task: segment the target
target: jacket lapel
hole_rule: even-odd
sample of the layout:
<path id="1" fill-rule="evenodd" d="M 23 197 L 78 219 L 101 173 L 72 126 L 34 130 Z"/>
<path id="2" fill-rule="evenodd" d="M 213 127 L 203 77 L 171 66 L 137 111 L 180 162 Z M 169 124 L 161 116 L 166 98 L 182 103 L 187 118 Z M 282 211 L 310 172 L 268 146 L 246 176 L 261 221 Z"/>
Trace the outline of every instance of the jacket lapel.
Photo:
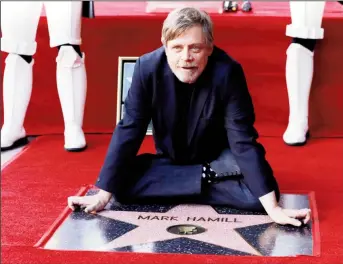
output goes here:
<path id="1" fill-rule="evenodd" d="M 163 117 L 166 122 L 165 121 L 167 131 L 171 131 L 171 133 L 169 137 L 167 137 L 167 144 L 172 152 L 173 158 L 175 154 L 172 142 L 173 131 L 174 132 L 176 113 L 177 108 L 176 105 L 176 96 L 175 87 L 176 83 L 175 81 L 175 77 L 168 64 L 166 63 L 165 62 L 164 69 L 163 82 L 160 83 L 162 84 L 159 88 L 159 89 L 163 89 L 163 100 L 160 102 L 164 105 L 162 105 L 163 113 Z"/>

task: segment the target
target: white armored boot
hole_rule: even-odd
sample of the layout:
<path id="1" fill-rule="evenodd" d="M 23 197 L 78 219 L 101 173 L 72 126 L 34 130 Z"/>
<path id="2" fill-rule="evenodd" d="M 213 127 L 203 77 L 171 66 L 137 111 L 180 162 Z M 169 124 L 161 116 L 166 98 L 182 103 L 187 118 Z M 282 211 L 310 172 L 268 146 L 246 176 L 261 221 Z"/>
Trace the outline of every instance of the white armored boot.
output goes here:
<path id="1" fill-rule="evenodd" d="M 289 105 L 289 115 L 288 126 L 283 136 L 283 139 L 286 144 L 293 146 L 300 146 L 305 144 L 309 134 L 308 129 L 308 118 L 309 98 L 313 74 L 313 52 L 301 45 L 296 43 L 292 43 L 287 50 L 286 73 L 286 78 L 288 95 Z"/>
<path id="2" fill-rule="evenodd" d="M 23 145 L 27 143 L 26 133 L 23 125 L 32 90 L 32 76 L 34 60 L 28 63 L 19 55 L 11 53 L 7 56 L 5 63 L 6 63 L 4 72 L 3 89 L 4 120 L 4 122 L 1 132 L 1 151 L 9 150 Z"/>
<path id="3" fill-rule="evenodd" d="M 81 58 L 72 46 L 61 46 L 56 60 L 57 64 L 57 87 L 63 114 L 65 128 L 64 133 L 65 143 L 64 148 L 68 151 L 82 151 L 87 147 L 84 133 L 82 129 L 85 103 L 86 98 L 87 86 L 86 72 L 84 62 L 85 55 Z"/>

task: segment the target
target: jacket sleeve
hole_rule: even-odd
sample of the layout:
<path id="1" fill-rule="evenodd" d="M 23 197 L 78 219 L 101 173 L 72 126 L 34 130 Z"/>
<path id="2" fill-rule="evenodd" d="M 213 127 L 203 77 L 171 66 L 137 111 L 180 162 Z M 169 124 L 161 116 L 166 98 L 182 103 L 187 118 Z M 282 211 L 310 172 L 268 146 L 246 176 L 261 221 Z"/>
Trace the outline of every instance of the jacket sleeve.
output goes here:
<path id="1" fill-rule="evenodd" d="M 151 97 L 147 89 L 146 84 L 142 77 L 143 76 L 141 62 L 139 58 L 135 65 L 131 86 L 129 90 L 124 104 L 125 106 L 125 113 L 123 118 L 117 125 L 112 136 L 108 150 L 96 184 L 97 187 L 106 191 L 116 194 L 124 185 L 123 183 L 129 179 L 124 179 L 130 165 L 137 154 L 144 138 L 151 119 Z"/>
<path id="2" fill-rule="evenodd" d="M 233 64 L 227 80 L 228 86 L 228 92 L 225 105 L 225 126 L 231 150 L 244 177 L 244 180 L 253 195 L 258 198 L 274 190 L 276 183 L 271 167 L 265 158 L 265 150 L 263 146 L 257 142 L 258 134 L 254 127 L 255 117 L 253 105 L 248 89 L 245 76 L 241 65 L 235 62 Z"/>

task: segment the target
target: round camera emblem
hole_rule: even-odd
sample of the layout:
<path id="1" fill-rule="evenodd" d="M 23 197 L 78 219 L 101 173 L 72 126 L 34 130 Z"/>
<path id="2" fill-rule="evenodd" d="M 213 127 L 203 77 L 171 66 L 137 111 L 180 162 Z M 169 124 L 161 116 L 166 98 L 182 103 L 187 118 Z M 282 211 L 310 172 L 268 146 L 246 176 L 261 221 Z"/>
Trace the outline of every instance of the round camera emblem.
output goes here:
<path id="1" fill-rule="evenodd" d="M 206 229 L 202 227 L 194 225 L 186 224 L 184 225 L 176 225 L 168 227 L 167 230 L 170 233 L 178 235 L 194 235 L 206 232 Z"/>

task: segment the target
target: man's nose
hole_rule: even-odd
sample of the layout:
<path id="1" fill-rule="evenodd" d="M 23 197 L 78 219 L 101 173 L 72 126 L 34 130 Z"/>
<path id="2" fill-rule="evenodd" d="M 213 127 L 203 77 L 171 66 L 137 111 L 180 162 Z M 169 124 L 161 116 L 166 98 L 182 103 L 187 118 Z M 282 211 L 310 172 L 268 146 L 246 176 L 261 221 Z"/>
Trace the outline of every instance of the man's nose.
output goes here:
<path id="1" fill-rule="evenodd" d="M 182 57 L 181 55 L 182 60 L 186 61 L 190 61 L 192 60 L 192 56 L 190 50 L 187 48 L 185 48 L 182 52 Z"/>

